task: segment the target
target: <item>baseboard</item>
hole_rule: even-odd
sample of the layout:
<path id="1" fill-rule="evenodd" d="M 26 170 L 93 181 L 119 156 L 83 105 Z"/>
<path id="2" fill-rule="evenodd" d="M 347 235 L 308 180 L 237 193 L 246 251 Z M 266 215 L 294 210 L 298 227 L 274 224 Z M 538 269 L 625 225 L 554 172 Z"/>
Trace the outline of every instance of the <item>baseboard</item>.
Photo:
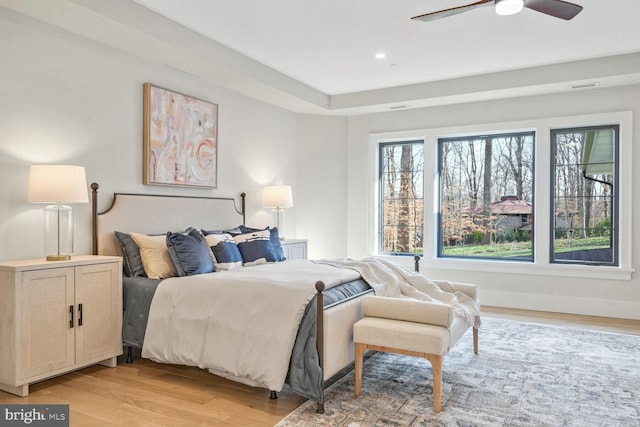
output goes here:
<path id="1" fill-rule="evenodd" d="M 508 308 L 550 312 L 615 318 L 622 319 L 640 320 L 640 302 L 585 298 L 553 295 L 547 295 L 486 290 L 482 289 L 479 293 L 480 300 L 483 305 Z"/>

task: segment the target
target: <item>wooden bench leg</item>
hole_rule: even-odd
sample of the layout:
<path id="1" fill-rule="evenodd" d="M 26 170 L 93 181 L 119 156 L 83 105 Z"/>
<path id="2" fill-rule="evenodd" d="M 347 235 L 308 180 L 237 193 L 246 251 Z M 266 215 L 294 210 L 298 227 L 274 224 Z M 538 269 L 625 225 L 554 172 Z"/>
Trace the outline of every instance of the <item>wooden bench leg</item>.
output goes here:
<path id="1" fill-rule="evenodd" d="M 474 354 L 478 354 L 478 328 L 474 327 L 473 330 L 473 338 Z"/>
<path id="2" fill-rule="evenodd" d="M 363 353 L 368 349 L 391 353 L 403 354 L 416 357 L 424 357 L 432 364 L 433 380 L 433 403 L 434 413 L 438 413 L 441 411 L 442 391 L 442 379 L 443 355 L 437 355 L 392 348 L 360 343 L 355 342 L 355 395 L 359 397 L 361 393 L 362 381 Z"/>
<path id="3" fill-rule="evenodd" d="M 425 356 L 430 362 L 432 366 L 433 378 L 433 403 L 434 413 L 439 413 L 441 410 L 442 384 L 442 372 L 443 356 L 437 355 L 433 355 L 429 354 Z"/>
<path id="4" fill-rule="evenodd" d="M 362 374 L 363 354 L 366 349 L 366 344 L 359 343 L 355 343 L 355 395 L 360 397 L 361 392 Z"/>

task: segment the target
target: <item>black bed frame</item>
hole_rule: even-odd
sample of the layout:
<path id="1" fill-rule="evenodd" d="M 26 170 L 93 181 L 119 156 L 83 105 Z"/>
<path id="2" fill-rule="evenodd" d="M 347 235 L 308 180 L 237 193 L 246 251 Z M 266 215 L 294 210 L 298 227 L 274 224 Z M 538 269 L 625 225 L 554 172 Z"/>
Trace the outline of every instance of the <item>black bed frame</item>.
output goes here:
<path id="1" fill-rule="evenodd" d="M 323 358 L 324 344 L 324 291 L 326 287 L 323 281 L 317 281 L 315 285 L 316 293 L 316 345 L 318 353 L 320 369 L 324 370 Z M 92 191 L 92 250 L 94 255 L 98 255 L 98 238 L 97 219 L 98 215 L 109 211 L 113 204 L 103 212 L 98 212 L 98 195 L 99 183 L 92 183 L 90 187 Z M 204 197 L 184 196 L 145 194 L 122 193 L 114 193 L 114 201 L 118 194 L 129 195 L 151 196 L 164 197 L 187 198 L 197 198 L 217 200 L 232 200 L 235 207 L 235 199 L 227 197 Z M 241 203 L 241 208 L 236 210 L 242 217 L 243 224 L 245 223 L 246 215 L 246 193 L 240 193 Z M 324 385 L 322 388 L 322 402 L 317 402 L 316 412 L 320 414 L 324 414 Z M 127 347 L 127 356 L 126 363 L 132 363 L 133 359 L 132 352 L 132 347 Z M 420 256 L 415 255 L 414 258 L 414 268 L 417 273 L 419 270 Z M 270 399 L 277 399 L 277 391 L 270 390 Z M 360 294 L 354 296 L 348 299 L 356 298 L 360 296 Z M 341 304 L 349 299 L 340 301 Z"/>

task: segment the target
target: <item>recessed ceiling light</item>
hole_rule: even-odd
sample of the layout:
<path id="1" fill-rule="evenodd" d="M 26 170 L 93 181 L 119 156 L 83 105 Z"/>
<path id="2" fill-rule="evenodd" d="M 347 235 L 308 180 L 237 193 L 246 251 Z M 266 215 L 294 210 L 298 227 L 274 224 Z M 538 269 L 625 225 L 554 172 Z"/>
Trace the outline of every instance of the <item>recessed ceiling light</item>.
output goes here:
<path id="1" fill-rule="evenodd" d="M 387 55 L 383 52 L 378 52 L 380 53 L 376 53 L 375 56 L 376 59 L 384 59 L 386 56 Z"/>

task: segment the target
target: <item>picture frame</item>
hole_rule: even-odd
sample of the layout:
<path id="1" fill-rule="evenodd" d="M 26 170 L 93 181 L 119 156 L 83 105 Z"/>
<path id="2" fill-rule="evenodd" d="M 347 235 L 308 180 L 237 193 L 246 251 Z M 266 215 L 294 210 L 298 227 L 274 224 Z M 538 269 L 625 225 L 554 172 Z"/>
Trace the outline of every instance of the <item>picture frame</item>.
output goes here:
<path id="1" fill-rule="evenodd" d="M 180 93 L 148 83 L 143 84 L 143 184 L 213 188 L 217 188 L 218 105 L 214 103 Z"/>

